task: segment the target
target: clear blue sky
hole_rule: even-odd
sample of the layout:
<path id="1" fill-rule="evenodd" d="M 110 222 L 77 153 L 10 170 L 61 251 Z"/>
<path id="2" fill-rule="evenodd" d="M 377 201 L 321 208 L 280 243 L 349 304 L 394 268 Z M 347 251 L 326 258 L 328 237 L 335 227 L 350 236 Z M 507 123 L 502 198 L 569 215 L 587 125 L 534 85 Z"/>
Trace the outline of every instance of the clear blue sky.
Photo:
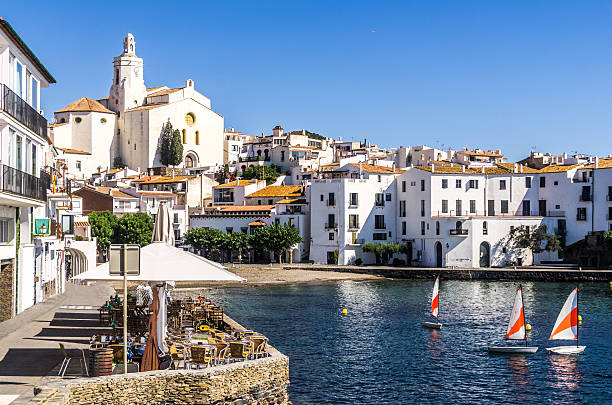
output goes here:
<path id="1" fill-rule="evenodd" d="M 510 159 L 521 159 L 535 146 L 537 150 L 557 153 L 577 151 L 602 156 L 612 152 L 612 23 L 612 2 L 606 1 L 424 1 L 276 2 L 199 2 L 185 3 L 126 1 L 83 2 L 16 1 L 3 3 L 0 11 L 58 80 L 40 96 L 47 115 L 80 97 L 107 97 L 112 77 L 112 58 L 121 53 L 123 36 L 129 31 L 135 35 L 138 55 L 144 59 L 146 86 L 183 87 L 185 78 L 193 78 L 197 89 L 212 99 L 213 109 L 225 117 L 225 125 L 250 134 L 269 133 L 277 123 L 288 129 L 309 129 L 324 135 L 358 140 L 365 138 L 382 146 L 421 144 L 502 149 Z"/>

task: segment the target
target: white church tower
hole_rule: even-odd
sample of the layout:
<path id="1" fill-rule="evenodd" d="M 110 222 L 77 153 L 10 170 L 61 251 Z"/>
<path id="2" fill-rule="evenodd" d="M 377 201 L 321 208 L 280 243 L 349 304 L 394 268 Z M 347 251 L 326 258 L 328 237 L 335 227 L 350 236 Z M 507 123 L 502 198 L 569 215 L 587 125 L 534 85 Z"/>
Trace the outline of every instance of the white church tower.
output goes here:
<path id="1" fill-rule="evenodd" d="M 135 51 L 135 40 L 132 34 L 128 33 L 124 40 L 124 48 L 123 53 L 119 56 L 114 58 L 114 66 L 113 83 L 111 87 L 108 104 L 108 108 L 113 111 L 121 113 L 128 109 L 140 106 L 144 103 L 147 93 L 144 81 L 143 68 L 143 60 L 137 57 Z"/>

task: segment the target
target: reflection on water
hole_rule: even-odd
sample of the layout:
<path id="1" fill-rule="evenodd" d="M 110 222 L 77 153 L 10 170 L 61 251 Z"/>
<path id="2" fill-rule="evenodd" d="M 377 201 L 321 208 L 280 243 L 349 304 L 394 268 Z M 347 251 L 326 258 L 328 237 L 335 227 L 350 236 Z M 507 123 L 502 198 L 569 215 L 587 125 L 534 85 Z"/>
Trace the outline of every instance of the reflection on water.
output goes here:
<path id="1" fill-rule="evenodd" d="M 535 355 L 520 357 L 490 356 L 485 349 L 490 345 L 503 344 L 517 283 L 505 282 L 440 281 L 440 322 L 444 325 L 442 331 L 423 328 L 420 322 L 432 320 L 429 310 L 433 279 L 420 281 L 341 282 L 312 286 L 275 286 L 263 288 L 208 289 L 203 294 L 222 306 L 227 314 L 245 326 L 264 333 L 273 345 L 290 357 L 290 397 L 293 404 L 432 403 L 538 403 L 573 404 L 587 399 L 593 403 L 609 403 L 612 396 L 612 362 L 601 360 L 610 358 L 609 337 L 612 333 L 612 295 L 606 283 L 589 283 L 581 286 L 580 305 L 584 321 L 580 328 L 581 344 L 588 345 L 585 354 L 577 356 L 548 356 L 545 351 L 552 326 L 562 305 L 574 285 L 567 283 L 523 283 L 526 318 L 533 328 L 528 337 L 529 345 L 541 347 Z M 347 308 L 348 314 L 343 317 L 341 308 Z"/>
<path id="2" fill-rule="evenodd" d="M 578 365 L 578 357 L 574 355 L 563 355 L 553 354 L 548 356 L 551 365 L 550 370 L 554 378 L 552 386 L 559 389 L 565 389 L 574 390 L 578 388 L 583 378 L 583 374 L 582 371 Z"/>

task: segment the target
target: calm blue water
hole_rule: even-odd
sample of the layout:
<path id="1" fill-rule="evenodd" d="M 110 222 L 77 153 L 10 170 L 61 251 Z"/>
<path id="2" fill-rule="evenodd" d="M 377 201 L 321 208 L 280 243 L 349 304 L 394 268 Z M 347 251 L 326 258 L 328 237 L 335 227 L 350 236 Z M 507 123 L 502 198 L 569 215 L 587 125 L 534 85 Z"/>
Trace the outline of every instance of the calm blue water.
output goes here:
<path id="1" fill-rule="evenodd" d="M 580 330 L 580 343 L 588 345 L 585 354 L 578 356 L 550 356 L 545 351 L 544 347 L 563 343 L 546 341 L 557 314 L 574 285 L 567 283 L 523 283 L 526 320 L 534 327 L 528 339 L 541 348 L 536 355 L 523 357 L 493 356 L 486 352 L 487 345 L 502 343 L 517 284 L 506 282 L 440 281 L 440 319 L 444 326 L 440 332 L 424 329 L 420 323 L 426 318 L 433 281 L 389 281 L 359 282 L 345 281 L 332 284 L 247 288 L 211 289 L 203 292 L 225 308 L 228 314 L 245 326 L 260 331 L 270 338 L 272 344 L 290 357 L 290 397 L 294 404 L 411 403 L 560 403 L 612 403 L 612 291 L 608 283 L 587 283 L 580 286 L 580 310 L 583 320 Z M 341 316 L 341 308 L 348 308 L 348 316 Z"/>

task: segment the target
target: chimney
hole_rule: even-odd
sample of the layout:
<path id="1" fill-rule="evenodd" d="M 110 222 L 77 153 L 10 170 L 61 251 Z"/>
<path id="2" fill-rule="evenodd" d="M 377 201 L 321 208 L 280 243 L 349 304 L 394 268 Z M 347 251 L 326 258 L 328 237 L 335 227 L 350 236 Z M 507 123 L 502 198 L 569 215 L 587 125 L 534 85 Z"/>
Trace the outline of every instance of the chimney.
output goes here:
<path id="1" fill-rule="evenodd" d="M 175 177 L 175 172 L 173 169 L 171 172 L 171 178 L 174 179 Z"/>
<path id="2" fill-rule="evenodd" d="M 513 172 L 513 173 L 517 173 L 518 171 L 518 167 L 517 163 L 514 163 Z"/>
<path id="3" fill-rule="evenodd" d="M 481 173 L 483 173 L 484 175 L 485 171 L 485 167 L 483 166 L 481 166 Z"/>
<path id="4" fill-rule="evenodd" d="M 454 163 L 452 161 L 450 164 L 450 167 L 454 167 Z"/>
<path id="5" fill-rule="evenodd" d="M 188 88 L 193 88 L 194 86 L 194 81 L 191 79 L 187 79 L 185 83 L 185 87 Z"/>
<path id="6" fill-rule="evenodd" d="M 598 169 L 599 167 L 599 158 L 597 157 L 595 157 L 594 166 L 595 169 Z"/>
<path id="7" fill-rule="evenodd" d="M 302 135 L 306 136 L 304 135 L 306 135 L 306 131 L 304 128 L 302 131 Z"/>
<path id="8" fill-rule="evenodd" d="M 462 172 L 465 173 L 465 165 L 462 165 Z"/>
<path id="9" fill-rule="evenodd" d="M 273 128 L 273 136 L 282 136 L 283 134 L 283 128 L 279 125 L 278 125 Z"/>
<path id="10" fill-rule="evenodd" d="M 433 163 L 431 165 L 431 172 L 434 173 L 435 171 L 435 167 Z"/>
<path id="11" fill-rule="evenodd" d="M 519 165 L 519 169 L 520 173 L 523 173 L 523 165 Z"/>

